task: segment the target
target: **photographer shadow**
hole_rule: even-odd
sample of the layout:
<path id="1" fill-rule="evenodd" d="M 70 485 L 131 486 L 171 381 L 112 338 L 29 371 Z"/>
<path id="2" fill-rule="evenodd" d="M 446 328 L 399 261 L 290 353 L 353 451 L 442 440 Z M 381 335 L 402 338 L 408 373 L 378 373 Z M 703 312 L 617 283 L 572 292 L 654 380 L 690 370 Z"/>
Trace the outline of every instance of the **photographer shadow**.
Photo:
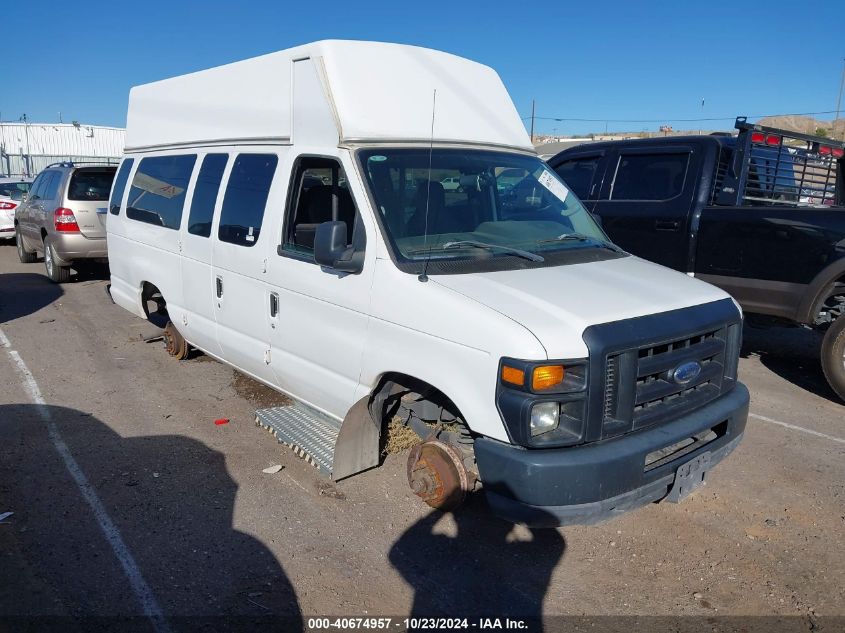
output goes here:
<path id="1" fill-rule="evenodd" d="M 518 619 L 531 623 L 531 630 L 541 630 L 544 598 L 547 592 L 553 571 L 564 556 L 566 544 L 560 530 L 519 527 L 493 516 L 480 494 L 474 494 L 464 507 L 452 514 L 453 525 L 444 525 L 441 533 L 439 524 L 447 515 L 435 509 L 409 528 L 394 544 L 389 553 L 389 561 L 415 591 L 410 617 L 481 618 Z"/>
<path id="2" fill-rule="evenodd" d="M 63 407 L 16 404 L 0 406 L 0 435 L 6 439 L 0 447 L 0 509 L 13 511 L 0 532 L 0 551 L 10 552 L 0 567 L 0 622 L 15 623 L 22 629 L 74 631 L 150 631 L 153 620 L 143 616 L 136 573 L 143 576 L 171 631 L 300 631 L 304 628 L 295 590 L 273 553 L 259 540 L 232 525 L 238 485 L 227 470 L 224 454 L 197 440 L 177 434 L 124 437 L 88 413 Z M 107 515 L 104 520 L 84 491 L 93 489 Z M 121 540 L 133 561 L 121 558 L 114 538 Z M 120 536 L 110 531 L 112 523 Z"/>

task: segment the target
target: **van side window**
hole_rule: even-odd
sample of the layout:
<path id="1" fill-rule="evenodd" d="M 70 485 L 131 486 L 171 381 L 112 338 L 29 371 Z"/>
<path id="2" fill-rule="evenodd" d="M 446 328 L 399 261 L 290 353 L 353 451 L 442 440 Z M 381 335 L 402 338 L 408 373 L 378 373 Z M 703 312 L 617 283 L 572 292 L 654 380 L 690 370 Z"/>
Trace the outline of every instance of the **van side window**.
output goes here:
<path id="1" fill-rule="evenodd" d="M 578 158 L 566 161 L 558 165 L 555 169 L 557 173 L 566 183 L 570 189 L 579 199 L 584 200 L 592 199 L 590 196 L 595 173 L 601 158 L 600 156 Z"/>
<path id="2" fill-rule="evenodd" d="M 347 229 L 347 245 L 351 245 L 356 215 L 356 209 L 343 168 L 336 159 L 316 157 L 306 157 L 300 159 L 295 170 L 289 193 L 283 241 L 283 250 L 313 258 L 314 239 L 317 227 L 320 223 L 336 220 L 345 222 Z"/>
<path id="3" fill-rule="evenodd" d="M 210 237 L 211 227 L 215 205 L 217 199 L 221 181 L 228 159 L 228 154 L 208 154 L 203 160 L 193 193 L 188 223 L 188 233 L 204 237 Z"/>
<path id="4" fill-rule="evenodd" d="M 129 158 L 124 160 L 119 169 L 115 180 L 109 204 L 110 213 L 115 215 L 119 214 L 124 192 L 133 163 L 135 159 Z"/>
<path id="5" fill-rule="evenodd" d="M 259 238 L 266 204 L 278 161 L 278 156 L 274 154 L 239 154 L 235 160 L 227 185 L 222 207 L 217 238 L 221 241 L 248 247 L 254 246 Z"/>
<path id="6" fill-rule="evenodd" d="M 661 201 L 673 198 L 680 194 L 683 189 L 689 158 L 689 152 L 679 153 L 628 154 L 620 155 L 610 199 L 615 200 L 640 200 Z"/>
<path id="7" fill-rule="evenodd" d="M 186 155 L 159 156 L 142 159 L 134 176 L 127 203 L 126 216 L 131 219 L 175 230 L 179 229 L 189 180 L 196 160 L 196 154 Z"/>

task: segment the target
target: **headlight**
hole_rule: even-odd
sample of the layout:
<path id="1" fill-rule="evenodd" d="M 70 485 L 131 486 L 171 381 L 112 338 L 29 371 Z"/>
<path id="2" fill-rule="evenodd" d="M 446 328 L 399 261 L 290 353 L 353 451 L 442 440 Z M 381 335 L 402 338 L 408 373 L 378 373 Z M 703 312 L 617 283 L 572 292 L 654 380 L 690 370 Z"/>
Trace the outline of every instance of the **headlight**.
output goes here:
<path id="1" fill-rule="evenodd" d="M 586 434 L 588 358 L 531 361 L 505 357 L 500 360 L 498 383 L 496 393 L 497 405 L 511 442 L 529 448 L 546 448 L 570 446 L 583 442 Z"/>
<path id="2" fill-rule="evenodd" d="M 531 410 L 530 427 L 530 432 L 532 437 L 544 434 L 557 428 L 559 423 L 559 404 L 556 402 L 543 402 L 534 405 Z"/>

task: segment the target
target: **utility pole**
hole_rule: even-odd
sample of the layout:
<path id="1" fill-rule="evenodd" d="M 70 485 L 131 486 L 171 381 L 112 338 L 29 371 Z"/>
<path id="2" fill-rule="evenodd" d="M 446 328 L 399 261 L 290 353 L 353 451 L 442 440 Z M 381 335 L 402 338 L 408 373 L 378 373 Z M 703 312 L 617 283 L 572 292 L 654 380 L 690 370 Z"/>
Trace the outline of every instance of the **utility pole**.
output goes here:
<path id="1" fill-rule="evenodd" d="M 701 102 L 701 108 L 702 118 L 703 120 L 704 107 L 705 103 L 705 99 L 706 98 L 702 97 Z M 701 124 L 703 122 L 700 122 L 699 131 L 699 135 L 703 134 L 702 133 Z"/>
<path id="2" fill-rule="evenodd" d="M 535 101 L 536 100 L 532 99 L 531 123 L 530 130 L 530 138 L 533 146 L 534 140 L 534 134 L 535 112 Z"/>
<path id="3" fill-rule="evenodd" d="M 31 177 L 31 157 L 29 140 L 28 131 L 28 121 L 27 116 L 25 113 L 21 116 L 21 120 L 24 122 L 25 130 L 26 143 L 27 153 L 27 157 L 25 162 L 27 174 L 26 172 L 26 177 Z"/>
<path id="4" fill-rule="evenodd" d="M 836 119 L 834 122 L 834 131 L 838 121 L 840 117 L 840 108 L 842 99 L 843 91 L 843 87 L 845 87 L 845 59 L 843 59 L 843 69 L 842 78 L 840 84 L 839 94 L 837 103 L 836 114 Z M 843 140 L 845 140 L 845 125 L 843 125 Z"/>

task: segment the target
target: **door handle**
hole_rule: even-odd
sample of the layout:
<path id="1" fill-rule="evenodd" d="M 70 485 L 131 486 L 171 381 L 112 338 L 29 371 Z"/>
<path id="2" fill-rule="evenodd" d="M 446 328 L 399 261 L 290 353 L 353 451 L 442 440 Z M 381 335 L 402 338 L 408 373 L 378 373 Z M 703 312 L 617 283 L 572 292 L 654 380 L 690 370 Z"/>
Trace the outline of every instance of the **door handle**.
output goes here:
<path id="1" fill-rule="evenodd" d="M 271 318 L 275 318 L 278 314 L 279 308 L 279 295 L 275 292 L 270 292 L 270 314 Z"/>
<path id="2" fill-rule="evenodd" d="M 655 220 L 655 229 L 659 231 L 675 231 L 679 230 L 680 226 L 680 222 L 677 220 Z"/>
<path id="3" fill-rule="evenodd" d="M 222 298 L 223 294 L 223 282 L 222 277 L 218 276 L 216 278 L 216 294 L 217 298 Z"/>

